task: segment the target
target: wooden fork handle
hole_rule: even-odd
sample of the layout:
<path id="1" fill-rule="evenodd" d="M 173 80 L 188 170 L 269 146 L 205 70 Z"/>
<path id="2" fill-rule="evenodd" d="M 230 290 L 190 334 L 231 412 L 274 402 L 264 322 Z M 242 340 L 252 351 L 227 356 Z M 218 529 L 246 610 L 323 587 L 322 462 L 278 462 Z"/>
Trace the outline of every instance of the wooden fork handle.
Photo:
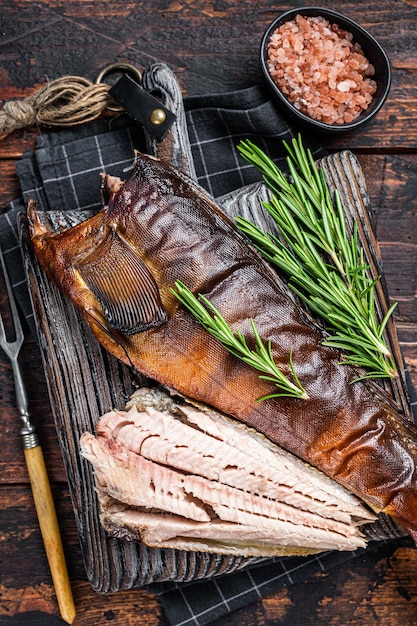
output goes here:
<path id="1" fill-rule="evenodd" d="M 61 616 L 67 623 L 72 624 L 75 618 L 76 612 L 71 589 L 64 553 L 54 504 L 41 446 L 35 446 L 24 450 L 35 506 L 56 595 Z"/>

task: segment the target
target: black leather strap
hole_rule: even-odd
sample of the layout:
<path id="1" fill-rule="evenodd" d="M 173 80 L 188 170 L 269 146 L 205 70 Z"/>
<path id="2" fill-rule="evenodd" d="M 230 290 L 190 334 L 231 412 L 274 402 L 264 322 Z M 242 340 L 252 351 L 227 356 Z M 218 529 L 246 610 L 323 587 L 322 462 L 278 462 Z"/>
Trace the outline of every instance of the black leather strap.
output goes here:
<path id="1" fill-rule="evenodd" d="M 124 74 L 109 90 L 109 94 L 115 102 L 122 106 L 129 116 L 133 119 L 141 126 L 151 133 L 159 140 L 163 139 L 177 117 L 163 105 L 161 101 L 146 91 L 128 74 Z"/>

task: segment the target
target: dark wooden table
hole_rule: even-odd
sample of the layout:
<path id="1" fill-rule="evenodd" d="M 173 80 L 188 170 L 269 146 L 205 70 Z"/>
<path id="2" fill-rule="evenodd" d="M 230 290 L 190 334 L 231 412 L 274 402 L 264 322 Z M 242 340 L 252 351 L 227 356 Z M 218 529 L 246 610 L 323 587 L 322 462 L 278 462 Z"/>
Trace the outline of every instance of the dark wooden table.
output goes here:
<path id="1" fill-rule="evenodd" d="M 118 0 L 91 3 L 81 0 L 30 2 L 23 0 L 0 0 L 0 100 L 23 98 L 35 92 L 46 80 L 73 74 L 93 79 L 103 66 L 121 60 L 142 67 L 155 60 L 166 62 L 176 72 L 185 96 L 245 87 L 262 81 L 258 65 L 259 42 L 265 28 L 280 11 L 304 4 L 296 1 L 287 3 L 240 0 L 193 1 L 149 0 L 128 3 Z M 363 130 L 333 139 L 321 137 L 322 144 L 331 151 L 349 148 L 359 157 L 366 176 L 370 198 L 377 217 L 377 228 L 390 296 L 399 303 L 395 316 L 405 360 L 416 385 L 417 379 L 417 0 L 380 0 L 376 2 L 339 2 L 336 8 L 368 28 L 384 46 L 392 62 L 393 82 L 389 97 L 379 116 Z M 409 626 L 417 624 L 417 552 L 409 542 L 396 549 L 390 546 L 257 602 L 216 622 L 217 626 L 258 624 L 360 626 Z M 59 614 L 35 513 L 22 450 L 11 368 L 4 354 L 0 353 L 0 543 L 0 620 L 9 615 L 12 624 L 28 610 Z M 77 610 L 76 625 L 164 625 L 168 624 L 157 598 L 143 590 L 104 595 L 95 595 L 86 579 L 68 489 L 36 343 L 27 338 L 21 360 L 30 399 L 31 410 L 41 438 L 57 509 Z M 0 183 L 0 208 L 20 194 L 14 166 L 24 151 L 33 148 L 38 129 L 14 132 L 0 143 L 1 174 Z M 333 9 L 336 3 L 323 1 L 320 5 Z"/>

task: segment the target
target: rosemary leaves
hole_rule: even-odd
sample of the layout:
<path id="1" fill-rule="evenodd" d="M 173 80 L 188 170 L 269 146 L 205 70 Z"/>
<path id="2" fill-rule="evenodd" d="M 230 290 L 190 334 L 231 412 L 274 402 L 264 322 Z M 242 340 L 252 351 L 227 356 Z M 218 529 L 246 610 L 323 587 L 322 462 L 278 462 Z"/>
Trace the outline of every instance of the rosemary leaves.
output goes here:
<path id="1" fill-rule="evenodd" d="M 257 400 L 264 400 L 268 398 L 285 396 L 289 397 L 307 399 L 308 397 L 297 376 L 292 361 L 292 354 L 290 354 L 289 362 L 294 381 L 290 381 L 279 369 L 275 363 L 271 351 L 270 341 L 265 346 L 252 319 L 251 323 L 256 343 L 254 351 L 250 349 L 243 334 L 238 330 L 234 332 L 220 313 L 212 303 L 200 293 L 198 299 L 182 282 L 177 280 L 175 284 L 177 291 L 173 289 L 171 291 L 179 300 L 194 316 L 210 334 L 220 341 L 223 346 L 231 353 L 261 373 L 258 378 L 271 381 L 276 385 L 279 391 L 262 397 Z"/>
<path id="2" fill-rule="evenodd" d="M 378 322 L 375 313 L 375 281 L 369 275 L 369 266 L 365 263 L 363 250 L 359 247 L 357 223 L 349 236 L 347 231 L 342 204 L 337 189 L 332 197 L 323 173 L 316 165 L 310 151 L 304 149 L 300 135 L 290 145 L 284 141 L 288 154 L 289 179 L 264 152 L 248 140 L 241 142 L 238 147 L 240 154 L 260 171 L 272 193 L 271 200 L 264 205 L 274 219 L 280 234 L 280 238 L 262 231 L 248 220 L 236 216 L 237 226 L 249 236 L 264 257 L 288 274 L 290 288 L 326 323 L 329 336 L 323 344 L 343 350 L 344 356 L 343 364 L 350 364 L 364 368 L 365 372 L 360 378 L 375 378 L 392 377 L 397 374 L 394 362 L 384 338 L 386 324 L 396 305 L 391 306 L 382 320 Z"/>

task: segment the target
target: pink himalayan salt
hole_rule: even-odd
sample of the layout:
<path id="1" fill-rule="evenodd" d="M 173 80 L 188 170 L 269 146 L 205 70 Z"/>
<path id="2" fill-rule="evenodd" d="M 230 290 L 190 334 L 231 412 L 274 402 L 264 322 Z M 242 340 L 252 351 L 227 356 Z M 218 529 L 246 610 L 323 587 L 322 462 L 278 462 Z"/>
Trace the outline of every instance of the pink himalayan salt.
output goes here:
<path id="1" fill-rule="evenodd" d="M 369 77 L 374 75 L 375 71 L 364 55 L 360 45 L 354 42 L 352 34 L 331 23 L 322 17 L 304 17 L 298 14 L 294 20 L 285 23 L 275 30 L 268 43 L 268 69 L 273 79 L 285 97 L 299 110 L 313 119 L 329 124 L 338 124 L 351 123 L 368 107 L 376 90 L 376 82 Z"/>

